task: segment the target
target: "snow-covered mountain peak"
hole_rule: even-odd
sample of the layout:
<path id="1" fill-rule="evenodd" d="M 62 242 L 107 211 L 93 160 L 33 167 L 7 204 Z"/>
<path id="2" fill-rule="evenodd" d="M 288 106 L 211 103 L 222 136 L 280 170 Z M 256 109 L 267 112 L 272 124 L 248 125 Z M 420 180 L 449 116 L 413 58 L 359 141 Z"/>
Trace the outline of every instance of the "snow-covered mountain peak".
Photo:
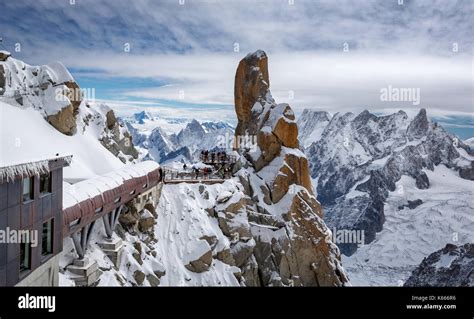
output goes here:
<path id="1" fill-rule="evenodd" d="M 143 111 L 133 114 L 133 118 L 135 119 L 136 123 L 140 124 L 144 124 L 146 120 L 147 121 L 153 121 L 155 117 L 150 113 L 146 111 Z"/>
<path id="2" fill-rule="evenodd" d="M 420 109 L 419 113 L 414 118 L 409 125 L 407 131 L 408 139 L 413 140 L 421 138 L 427 134 L 427 132 L 430 128 L 430 124 L 428 119 L 427 114 L 425 109 Z"/>
<path id="3" fill-rule="evenodd" d="M 314 141 L 319 139 L 324 129 L 330 121 L 330 113 L 323 111 L 317 111 L 308 109 L 304 109 L 302 113 L 299 117 L 297 122 L 299 135 L 298 134 L 298 138 L 300 142 L 303 147 L 307 147 Z"/>
<path id="4" fill-rule="evenodd" d="M 426 167 L 431 170 L 437 165 L 443 164 L 457 171 L 460 177 L 471 176 L 473 158 L 469 148 L 437 124 L 429 121 L 425 110 L 421 109 L 417 115 L 411 120 L 403 110 L 389 115 L 377 116 L 366 110 L 355 116 L 351 113 L 335 114 L 318 138 L 306 150 L 310 163 L 312 176 L 317 182 L 316 187 L 319 199 L 327 210 L 326 219 L 331 226 L 355 229 L 363 229 L 366 233 L 365 239 L 368 244 L 375 238 L 375 233 L 381 230 L 384 222 L 383 203 L 389 191 L 393 191 L 397 180 L 403 175 L 408 175 L 415 179 L 419 188 L 429 188 L 429 179 L 423 171 Z M 350 249 L 342 245 L 344 253 L 349 254 L 355 252 L 353 245 Z"/>
<path id="5" fill-rule="evenodd" d="M 225 129 L 233 130 L 233 126 L 225 122 L 220 121 L 214 122 L 208 121 L 206 122 L 202 122 L 201 124 L 202 126 L 205 130 L 207 132 L 218 130 Z"/>
<path id="6" fill-rule="evenodd" d="M 140 158 L 152 159 L 161 163 L 179 160 L 180 161 L 193 161 L 202 149 L 206 149 L 210 150 L 218 148 L 226 148 L 225 143 L 226 139 L 231 137 L 234 129 L 230 124 L 218 121 L 214 122 L 207 121 L 202 123 L 195 119 L 189 121 L 183 120 L 169 119 L 161 117 L 151 121 L 145 120 L 143 124 L 138 123 L 134 118 L 126 118 L 120 119 L 132 134 L 133 140 L 141 153 Z"/>

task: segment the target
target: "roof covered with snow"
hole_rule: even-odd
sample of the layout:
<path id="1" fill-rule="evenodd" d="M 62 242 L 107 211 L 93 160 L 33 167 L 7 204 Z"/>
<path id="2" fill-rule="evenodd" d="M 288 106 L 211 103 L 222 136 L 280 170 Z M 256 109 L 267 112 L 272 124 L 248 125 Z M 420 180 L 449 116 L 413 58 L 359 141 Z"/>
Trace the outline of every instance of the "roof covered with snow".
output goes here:
<path id="1" fill-rule="evenodd" d="M 108 190 L 115 188 L 123 184 L 125 180 L 137 177 L 145 176 L 149 173 L 159 168 L 159 165 L 153 161 L 147 161 L 132 165 L 131 165 L 115 171 L 110 172 L 106 174 L 82 181 L 72 185 L 65 183 L 63 185 L 63 209 L 73 206 L 87 199 L 92 198 L 103 193 Z"/>
<path id="2" fill-rule="evenodd" d="M 39 175 L 43 173 L 47 173 L 51 170 L 49 166 L 50 162 L 59 160 L 65 165 L 69 165 L 72 159 L 72 155 L 42 160 L 40 161 L 24 163 L 8 166 L 0 167 L 0 183 L 7 181 L 11 181 L 18 177 Z"/>

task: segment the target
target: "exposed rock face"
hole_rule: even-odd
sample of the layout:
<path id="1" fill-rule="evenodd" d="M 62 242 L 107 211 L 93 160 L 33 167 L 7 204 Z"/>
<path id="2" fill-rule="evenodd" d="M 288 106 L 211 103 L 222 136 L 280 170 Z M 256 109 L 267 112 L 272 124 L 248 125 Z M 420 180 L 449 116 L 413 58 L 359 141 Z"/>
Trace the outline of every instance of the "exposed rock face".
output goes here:
<path id="1" fill-rule="evenodd" d="M 46 117 L 47 121 L 60 132 L 66 135 L 75 135 L 77 128 L 77 115 L 79 111 L 79 107 L 82 102 L 82 94 L 79 85 L 75 82 L 71 80 L 62 83 L 55 83 L 55 85 L 63 85 L 66 87 L 62 90 L 62 94 L 66 97 L 69 104 L 58 111 L 54 114 L 51 114 Z M 47 82 L 39 85 L 44 85 L 48 86 L 50 84 Z"/>
<path id="2" fill-rule="evenodd" d="M 74 109 L 74 113 L 77 114 L 80 105 L 83 100 L 83 95 L 79 86 L 76 82 L 72 81 L 68 81 L 63 84 L 70 90 L 66 90 L 66 96 L 69 100 Z"/>
<path id="3" fill-rule="evenodd" d="M 72 104 L 64 108 L 54 115 L 50 115 L 47 117 L 47 121 L 60 132 L 66 135 L 73 135 L 76 131 L 76 120 Z"/>
<path id="4" fill-rule="evenodd" d="M 413 140 L 425 136 L 429 128 L 429 123 L 425 109 L 421 109 L 417 116 L 414 119 L 410 124 L 407 129 L 407 134 L 410 140 Z"/>
<path id="5" fill-rule="evenodd" d="M 404 174 L 413 178 L 417 189 L 430 189 L 430 181 L 425 170 L 433 170 L 436 165 L 442 164 L 459 172 L 460 177 L 469 179 L 472 163 L 469 147 L 435 123 L 430 122 L 424 109 L 412 119 L 403 111 L 384 116 L 377 116 L 365 110 L 358 115 L 350 113 L 336 114 L 327 123 L 327 118 L 320 114 L 317 116 L 309 112 L 304 113 L 317 122 L 311 124 L 303 121 L 307 130 L 304 135 L 316 138 L 310 146 L 304 149 L 309 161 L 312 178 L 318 181 L 316 187 L 319 200 L 325 208 L 325 221 L 331 229 L 364 231 L 365 245 L 375 240 L 376 233 L 382 230 L 385 221 L 384 204 L 390 192 L 404 192 L 403 188 L 397 189 L 396 184 Z M 351 255 L 357 250 L 357 244 L 340 242 L 339 247 L 344 254 Z"/>
<path id="6" fill-rule="evenodd" d="M 142 271 L 138 270 L 136 270 L 133 275 L 133 276 L 135 280 L 137 285 L 140 286 L 142 285 L 145 279 L 145 275 Z"/>
<path id="7" fill-rule="evenodd" d="M 235 141 L 239 141 L 239 136 L 256 136 L 261 155 L 254 152 L 252 161 L 258 171 L 280 154 L 281 147 L 298 148 L 298 130 L 294 114 L 291 108 L 288 104 L 276 104 L 271 95 L 269 88 L 267 57 L 264 51 L 257 51 L 240 61 L 235 78 L 235 109 L 239 121 L 235 133 L 236 137 Z M 234 145 L 235 149 L 244 148 L 239 145 Z M 248 148 L 248 144 L 243 147 Z"/>
<path id="8" fill-rule="evenodd" d="M 474 181 L 474 162 L 471 162 L 471 164 L 460 168 L 459 173 L 460 177 L 469 180 Z"/>
<path id="9" fill-rule="evenodd" d="M 106 125 L 109 130 L 113 129 L 113 128 L 117 122 L 117 120 L 113 111 L 111 110 L 106 113 Z"/>
<path id="10" fill-rule="evenodd" d="M 10 52 L 6 51 L 0 51 L 0 61 L 6 61 L 8 57 L 12 56 L 11 55 Z"/>
<path id="11" fill-rule="evenodd" d="M 6 78 L 5 77 L 5 71 L 3 65 L 0 65 L 0 95 L 3 95 L 5 91 Z"/>
<path id="12" fill-rule="evenodd" d="M 246 130 L 250 130 L 250 134 L 254 134 L 257 128 L 253 127 L 253 118 L 252 109 L 254 105 L 258 100 L 262 101 L 264 100 L 269 89 L 270 81 L 269 83 L 268 64 L 266 53 L 262 51 L 258 51 L 253 54 L 249 54 L 246 58 L 240 61 L 235 78 L 234 94 L 236 114 L 239 122 L 235 133 L 239 135 L 244 135 Z"/>
<path id="13" fill-rule="evenodd" d="M 207 271 L 211 265 L 213 258 L 211 248 L 207 243 L 206 245 L 206 249 L 196 256 L 196 258 L 192 258 L 192 260 L 188 261 L 190 262 L 184 266 L 189 270 L 193 272 L 200 273 Z"/>
<path id="14" fill-rule="evenodd" d="M 132 234 L 135 234 L 139 232 L 139 226 L 138 224 L 141 216 L 140 212 L 137 211 L 136 207 L 133 202 L 129 202 L 124 208 L 124 211 L 120 214 L 119 221 L 119 222 L 124 229 L 125 230 Z"/>
<path id="15" fill-rule="evenodd" d="M 100 140 L 103 146 L 109 150 L 113 154 L 120 159 L 124 163 L 132 161 L 138 158 L 138 152 L 135 147 L 133 143 L 132 137 L 125 127 L 115 119 L 114 111 L 110 110 L 107 114 L 106 121 L 106 126 Z"/>
<path id="16" fill-rule="evenodd" d="M 138 158 L 138 152 L 134 145 L 132 137 L 125 125 L 117 119 L 112 109 L 105 104 L 91 105 L 86 103 L 81 113 L 81 118 L 77 119 L 82 131 L 86 130 L 88 126 L 96 126 L 100 133 L 99 140 L 103 146 L 124 163 L 133 161 L 133 160 Z"/>
<path id="17" fill-rule="evenodd" d="M 409 279 L 405 282 L 405 286 L 458 287 L 474 286 L 474 245 L 469 243 L 462 246 L 457 246 L 452 244 L 448 244 L 442 249 L 434 253 L 423 259 L 422 263 L 415 269 Z"/>
<path id="18" fill-rule="evenodd" d="M 267 56 L 262 50 L 248 55 L 239 64 L 235 79 L 235 107 L 239 122 L 235 133 L 238 141 L 238 135 L 257 135 L 257 144 L 252 147 L 233 146 L 243 155 L 237 175 L 244 186 L 245 205 L 240 206 L 237 212 L 248 216 L 250 234 L 253 238 L 249 239 L 247 233 L 235 229 L 230 231 L 246 237 L 237 239 L 230 251 L 238 250 L 233 256 L 237 266 L 242 267 L 242 277 L 246 279 L 246 284 L 300 286 L 338 286 L 346 284 L 348 280 L 341 266 L 339 252 L 336 246 L 331 242 L 330 232 L 322 220 L 322 209 L 313 192 L 306 157 L 298 148 L 298 129 L 293 111 L 288 104 L 276 104 L 270 94 L 267 61 Z M 260 278 L 253 277 L 256 267 Z M 230 216 L 222 215 L 224 221 Z M 233 217 L 241 222 L 245 219 Z M 238 201 L 233 197 L 232 202 Z"/>
<path id="19" fill-rule="evenodd" d="M 79 86 L 72 78 L 69 74 L 69 77 L 63 81 L 52 81 L 47 78 L 45 79 L 49 80 L 39 84 L 40 86 L 47 87 L 50 85 L 50 81 L 56 86 L 60 85 L 65 86 L 61 93 L 68 99 L 65 99 L 69 104 L 61 109 L 55 114 L 49 114 L 46 119 L 53 126 L 62 133 L 66 135 L 75 135 L 77 128 L 77 115 L 79 111 L 79 108 L 83 100 L 83 96 Z M 64 68 L 64 72 L 68 72 L 62 64 L 60 66 L 56 66 L 56 68 Z"/>
<path id="20" fill-rule="evenodd" d="M 398 206 L 398 209 L 401 210 L 407 207 L 410 209 L 414 209 L 424 203 L 423 202 L 421 199 L 417 199 L 415 200 L 409 200 L 408 199 L 407 204 Z"/>
<path id="21" fill-rule="evenodd" d="M 152 230 L 155 222 L 155 218 L 151 212 L 146 209 L 145 208 L 140 217 L 138 227 L 139 225 L 139 230 L 142 232 L 148 232 Z"/>
<path id="22" fill-rule="evenodd" d="M 114 112 L 108 107 L 102 104 L 89 103 L 85 98 L 82 90 L 64 65 L 58 62 L 39 66 L 32 66 L 11 57 L 0 60 L 0 96 L 6 94 L 14 100 L 20 106 L 26 108 L 30 107 L 39 111 L 48 123 L 61 133 L 71 136 L 77 133 L 82 134 L 91 126 L 95 126 L 93 134 L 99 133 L 98 138 L 107 149 L 124 162 L 132 161 L 138 158 L 138 152 L 134 147 L 129 131 L 116 118 Z"/>

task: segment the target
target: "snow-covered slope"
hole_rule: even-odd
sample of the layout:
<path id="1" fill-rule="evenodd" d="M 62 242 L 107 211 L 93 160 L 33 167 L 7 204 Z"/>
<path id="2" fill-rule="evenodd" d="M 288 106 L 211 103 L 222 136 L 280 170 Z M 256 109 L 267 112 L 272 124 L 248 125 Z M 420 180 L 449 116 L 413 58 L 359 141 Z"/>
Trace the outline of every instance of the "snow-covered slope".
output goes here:
<path id="1" fill-rule="evenodd" d="M 302 113 L 298 118 L 298 138 L 300 142 L 303 147 L 308 147 L 315 141 L 319 140 L 325 127 L 326 127 L 330 120 L 330 116 L 328 112 L 322 111 L 316 111 L 305 109 Z"/>
<path id="2" fill-rule="evenodd" d="M 424 170 L 430 181 L 430 189 L 417 189 L 415 180 L 408 176 L 403 176 L 396 184 L 396 191 L 390 192 L 384 207 L 386 219 L 382 230 L 371 244 L 361 246 L 356 253 L 349 257 L 343 257 L 343 265 L 348 272 L 353 285 L 401 285 L 424 258 L 433 252 L 444 247 L 447 243 L 462 244 L 474 242 L 474 201 L 474 189 L 472 181 L 462 179 L 452 170 L 440 164 L 432 170 Z M 424 203 L 412 209 L 405 206 L 402 210 L 398 207 L 405 205 L 409 200 L 413 201 L 419 199 Z"/>
<path id="3" fill-rule="evenodd" d="M 305 150 L 311 163 L 311 171 L 318 197 L 325 210 L 325 220 L 333 231 L 363 232 L 365 244 L 361 246 L 347 239 L 338 240 L 338 245 L 344 254 L 343 264 L 347 269 L 352 283 L 356 285 L 396 285 L 404 281 L 424 257 L 451 242 L 464 243 L 473 242 L 472 231 L 474 217 L 472 199 L 474 195 L 473 169 L 474 157 L 468 146 L 437 124 L 429 121 L 425 111 L 421 110 L 415 118 L 410 118 L 402 111 L 386 116 L 376 116 L 366 111 L 358 115 L 350 113 L 334 115 L 316 140 Z"/>
<path id="4" fill-rule="evenodd" d="M 164 185 L 159 200 L 159 204 L 156 208 L 156 222 L 152 229 L 153 236 L 143 234 L 133 235 L 127 232 L 123 233 L 124 248 L 120 268 L 116 269 L 110 260 L 97 245 L 96 241 L 101 240 L 104 232 L 102 223 L 95 228 L 88 254 L 92 259 L 96 260 L 103 271 L 98 286 L 124 286 L 139 285 L 148 286 L 158 284 L 164 286 L 238 286 L 239 282 L 236 276 L 242 272 L 239 268 L 227 264 L 219 260 L 218 253 L 230 248 L 230 242 L 219 227 L 217 219 L 209 215 L 206 209 L 215 205 L 219 194 L 235 192 L 237 186 L 235 180 L 230 180 L 223 184 L 207 185 L 204 193 L 202 189 L 203 185 L 194 184 Z M 190 261 L 197 259 L 209 251 L 213 254 L 212 262 L 208 270 L 198 273 L 186 268 Z M 64 268 L 71 263 L 75 255 L 71 253 L 73 248 L 71 239 L 65 240 L 64 254 L 61 259 L 60 266 Z M 61 272 L 60 277 L 60 285 L 73 285 L 67 272 Z M 136 273 L 143 273 L 145 278 L 142 284 L 137 281 Z"/>
<path id="5" fill-rule="evenodd" d="M 10 57 L 0 63 L 0 71 L 5 76 L 4 87 L 0 88 L 0 97 L 4 102 L 14 105 L 21 105 L 25 107 L 32 107 L 40 111 L 45 117 L 56 113 L 71 103 L 71 99 L 66 96 L 62 96 L 61 92 L 67 92 L 69 89 L 67 85 L 71 83 L 75 83 L 73 78 L 66 68 L 61 63 L 57 62 L 41 66 L 31 66 L 20 60 Z"/>
<path id="6" fill-rule="evenodd" d="M 71 166 L 65 169 L 65 179 L 74 180 L 87 178 L 113 170 L 121 166 L 121 162 L 130 162 L 138 157 L 129 134 L 125 127 L 117 122 L 113 111 L 106 105 L 93 103 L 86 100 L 80 88 L 64 65 L 58 62 L 42 66 L 31 66 L 8 55 L 5 61 L 0 61 L 0 109 L 2 138 L 0 164 L 5 166 L 20 162 L 28 162 L 53 158 L 57 156 L 73 155 Z"/>
<path id="7" fill-rule="evenodd" d="M 325 128 L 320 139 L 314 142 L 306 151 L 311 163 L 311 176 L 317 183 L 316 189 L 318 197 L 326 211 L 325 219 L 331 228 L 357 230 L 363 230 L 365 234 L 365 242 L 369 243 L 375 238 L 375 234 L 382 230 L 385 218 L 384 213 L 384 204 L 389 192 L 396 189 L 395 183 L 404 175 L 413 177 L 419 190 L 430 188 L 430 180 L 424 169 L 432 170 L 438 165 L 443 164 L 457 172 L 458 177 L 471 178 L 473 158 L 468 147 L 436 123 L 431 123 L 427 118 L 425 110 L 421 110 L 415 118 L 411 119 L 402 111 L 386 116 L 377 116 L 365 111 L 356 116 L 352 113 L 336 114 Z M 346 254 L 352 254 L 357 248 L 354 244 L 341 244 L 340 249 Z"/>
<path id="8" fill-rule="evenodd" d="M 449 244 L 442 249 L 433 253 L 422 261 L 422 262 L 415 270 L 410 277 L 405 283 L 405 286 L 425 286 L 438 287 L 442 286 L 447 287 L 470 287 L 474 286 L 474 244 L 459 245 Z"/>
<path id="9" fill-rule="evenodd" d="M 85 127 L 83 133 L 72 136 L 67 136 L 59 132 L 45 121 L 41 113 L 32 108 L 22 109 L 16 106 L 0 102 L 0 166 L 4 166 L 53 158 L 57 156 L 73 155 L 72 164 L 64 169 L 64 177 L 69 180 L 84 179 L 119 168 L 123 165 L 121 161 L 106 149 L 98 140 L 96 127 L 92 126 Z"/>
<path id="10" fill-rule="evenodd" d="M 464 143 L 469 146 L 472 151 L 474 152 L 474 137 L 464 140 Z"/>

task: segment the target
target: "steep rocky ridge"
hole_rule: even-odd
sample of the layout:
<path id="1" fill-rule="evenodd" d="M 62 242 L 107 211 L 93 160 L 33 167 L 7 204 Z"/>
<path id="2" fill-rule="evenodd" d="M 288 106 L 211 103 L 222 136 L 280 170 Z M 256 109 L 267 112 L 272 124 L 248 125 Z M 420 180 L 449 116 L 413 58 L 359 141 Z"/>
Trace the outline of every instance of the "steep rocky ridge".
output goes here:
<path id="1" fill-rule="evenodd" d="M 249 235 L 239 236 L 240 240 L 230 251 L 245 249 L 252 252 L 258 269 L 261 285 L 291 285 L 338 286 L 346 284 L 348 280 L 341 266 L 339 252 L 335 244 L 331 243 L 331 234 L 322 219 L 323 215 L 321 207 L 314 195 L 305 155 L 298 148 L 298 130 L 293 111 L 288 104 L 276 104 L 270 93 L 267 56 L 262 50 L 248 55 L 238 65 L 235 80 L 235 109 L 239 121 L 236 130 L 236 141 L 242 136 L 256 136 L 256 145 L 234 145 L 235 149 L 242 154 L 236 174 L 244 188 L 240 207 L 234 215 L 247 215 L 254 247 L 250 250 L 245 240 Z"/>

